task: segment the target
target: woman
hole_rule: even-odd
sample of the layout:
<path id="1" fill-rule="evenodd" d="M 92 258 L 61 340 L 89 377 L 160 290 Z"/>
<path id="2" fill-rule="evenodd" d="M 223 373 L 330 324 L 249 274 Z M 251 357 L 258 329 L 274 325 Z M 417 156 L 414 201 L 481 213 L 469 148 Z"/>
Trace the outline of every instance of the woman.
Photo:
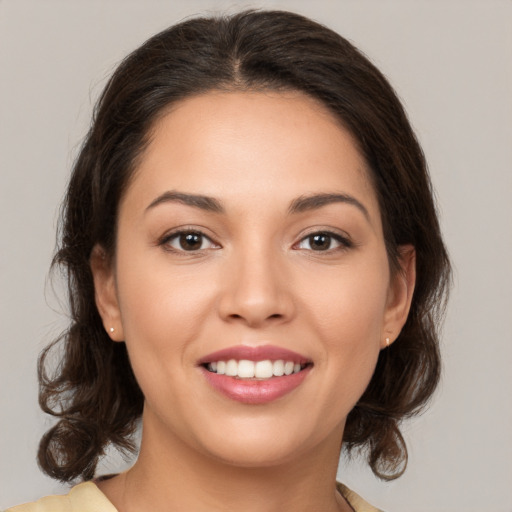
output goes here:
<path id="1" fill-rule="evenodd" d="M 49 498 L 11 510 L 152 510 L 284 510 L 361 511 L 376 510 L 335 480 L 340 449 L 364 451 L 375 475 L 389 480 L 404 472 L 408 454 L 397 424 L 424 407 L 440 378 L 437 330 L 449 278 L 449 263 L 440 233 L 424 157 L 397 97 L 380 72 L 348 42 L 325 27 L 292 13 L 247 11 L 227 18 L 194 18 L 154 36 L 119 66 L 99 101 L 92 126 L 74 168 L 66 199 L 60 247 L 53 263 L 67 269 L 73 323 L 60 341 L 66 350 L 55 375 L 45 373 L 46 349 L 40 360 L 41 406 L 60 421 L 40 440 L 39 463 L 46 473 L 62 481 L 85 480 L 66 496 Z M 96 462 L 110 443 L 129 451 L 139 419 L 143 428 L 138 459 L 129 471 L 94 481 Z"/>

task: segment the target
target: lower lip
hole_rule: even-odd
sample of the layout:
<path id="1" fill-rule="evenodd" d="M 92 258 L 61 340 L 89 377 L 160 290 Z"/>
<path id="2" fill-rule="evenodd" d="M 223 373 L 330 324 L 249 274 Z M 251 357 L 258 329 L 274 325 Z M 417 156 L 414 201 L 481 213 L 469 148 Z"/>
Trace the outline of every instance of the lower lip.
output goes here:
<path id="1" fill-rule="evenodd" d="M 208 371 L 205 367 L 200 367 L 206 379 L 213 388 L 230 399 L 247 404 L 265 404 L 281 398 L 295 389 L 301 384 L 309 372 L 311 367 L 309 366 L 298 372 L 288 376 L 274 377 L 267 380 L 258 380 L 240 379 Z"/>

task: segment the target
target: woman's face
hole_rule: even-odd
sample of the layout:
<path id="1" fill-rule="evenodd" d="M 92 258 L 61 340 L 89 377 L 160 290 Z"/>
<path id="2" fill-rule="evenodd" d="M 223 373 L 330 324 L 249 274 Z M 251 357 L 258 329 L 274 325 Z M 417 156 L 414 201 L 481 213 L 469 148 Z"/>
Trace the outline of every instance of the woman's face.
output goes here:
<path id="1" fill-rule="evenodd" d="M 325 448 L 337 454 L 346 417 L 368 385 L 386 338 L 395 339 L 406 318 L 411 291 L 405 278 L 390 276 L 378 205 L 365 163 L 348 132 L 320 104 L 298 92 L 212 92 L 181 101 L 156 123 L 152 139 L 120 205 L 115 263 L 107 269 L 100 258 L 92 257 L 98 304 L 107 331 L 114 326 L 113 339 L 125 340 L 134 372 L 145 397 L 144 436 L 163 447 L 183 447 L 235 465 L 247 466 L 280 464 Z"/>

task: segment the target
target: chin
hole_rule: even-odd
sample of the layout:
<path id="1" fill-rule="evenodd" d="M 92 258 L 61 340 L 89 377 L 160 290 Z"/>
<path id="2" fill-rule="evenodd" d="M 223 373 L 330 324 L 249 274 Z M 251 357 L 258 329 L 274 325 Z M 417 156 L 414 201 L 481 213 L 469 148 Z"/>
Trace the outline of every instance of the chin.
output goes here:
<path id="1" fill-rule="evenodd" d="M 238 442 L 231 442 L 223 446 L 221 450 L 208 450 L 209 454 L 218 461 L 230 466 L 253 469 L 275 467 L 291 463 L 298 457 L 300 450 L 284 443 L 277 447 L 277 443 L 270 444 L 265 442 L 248 442 L 242 438 Z"/>
<path id="2" fill-rule="evenodd" d="M 300 459 L 304 459 L 308 452 L 313 453 L 322 443 L 327 442 L 330 450 L 338 451 L 341 441 L 342 427 L 335 430 L 335 436 L 331 436 L 326 432 L 320 432 L 302 418 L 302 422 L 293 421 L 287 422 L 271 417 L 263 421 L 260 417 L 259 421 L 247 421 L 236 424 L 231 423 L 221 428 L 212 428 L 209 432 L 209 436 L 198 441 L 203 445 L 203 451 L 213 458 L 226 464 L 242 468 L 252 468 L 275 467 L 291 463 Z"/>

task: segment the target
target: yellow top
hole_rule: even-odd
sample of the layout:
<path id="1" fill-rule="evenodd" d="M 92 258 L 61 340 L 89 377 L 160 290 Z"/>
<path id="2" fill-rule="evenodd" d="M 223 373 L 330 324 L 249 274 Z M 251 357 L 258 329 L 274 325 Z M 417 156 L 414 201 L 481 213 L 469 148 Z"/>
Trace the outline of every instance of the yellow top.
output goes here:
<path id="1" fill-rule="evenodd" d="M 13 507 L 6 510 L 5 512 L 118 512 L 114 506 L 92 481 L 88 481 L 75 486 L 65 495 L 44 497 L 34 502 Z M 362 498 L 342 484 L 338 484 L 338 489 L 354 510 L 356 512 L 382 512 L 365 502 Z"/>
<path id="2" fill-rule="evenodd" d="M 92 481 L 88 481 L 75 486 L 65 495 L 56 495 L 44 497 L 34 502 L 21 505 L 10 508 L 4 512 L 118 512 L 112 504 L 107 498 Z"/>

